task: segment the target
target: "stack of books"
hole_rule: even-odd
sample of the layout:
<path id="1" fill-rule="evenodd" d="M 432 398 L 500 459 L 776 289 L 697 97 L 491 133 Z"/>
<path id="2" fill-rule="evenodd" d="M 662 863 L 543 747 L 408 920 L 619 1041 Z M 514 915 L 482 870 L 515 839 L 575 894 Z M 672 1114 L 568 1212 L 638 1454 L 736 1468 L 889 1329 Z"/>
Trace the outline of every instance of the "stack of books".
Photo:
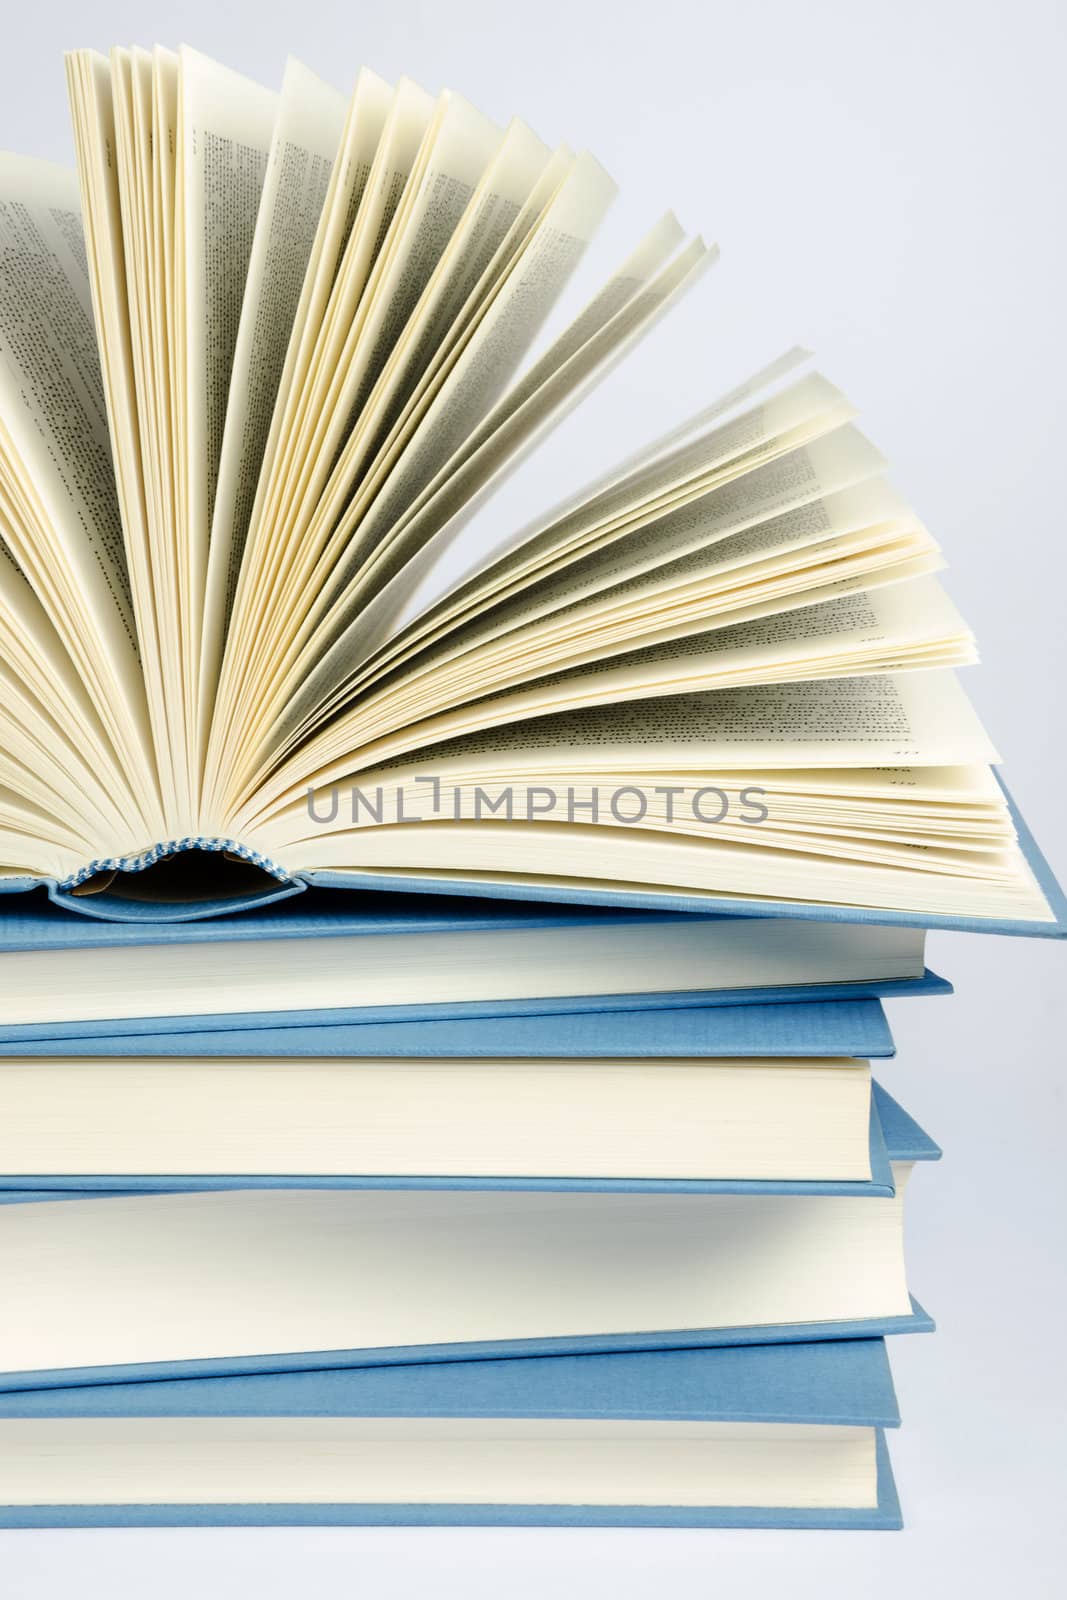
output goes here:
<path id="1" fill-rule="evenodd" d="M 906 1280 L 902 1207 L 912 1167 L 941 1151 L 871 1073 L 894 1054 L 880 998 L 949 994 L 950 985 L 925 969 L 922 930 L 887 923 L 640 912 L 319 890 L 283 905 L 218 919 L 112 922 L 19 896 L 0 923 L 8 985 L 0 1016 L 0 1269 L 8 1305 L 0 1335 L 0 1494 L 8 1523 L 435 1522 L 893 1528 L 901 1522 L 883 1433 L 899 1423 L 884 1338 L 934 1327 Z"/>
<path id="2" fill-rule="evenodd" d="M 990 765 L 997 757 L 955 678 L 975 644 L 934 576 L 942 558 L 837 391 L 791 352 L 458 573 L 454 541 L 487 492 L 692 284 L 715 255 L 667 216 L 538 355 L 534 343 L 613 193 L 593 158 L 490 123 L 460 97 L 360 73 L 350 100 L 291 62 L 277 96 L 196 55 L 157 48 L 67 59 L 78 172 L 0 157 L 0 890 L 0 1464 L 0 1522 L 10 1525 L 430 1522 L 872 1528 L 901 1525 L 884 1435 L 899 1422 L 884 1340 L 933 1328 L 906 1279 L 902 1205 L 913 1168 L 941 1152 L 871 1071 L 894 1054 L 881 999 L 951 992 L 924 964 L 927 927 L 1062 936 L 1065 901 Z"/>

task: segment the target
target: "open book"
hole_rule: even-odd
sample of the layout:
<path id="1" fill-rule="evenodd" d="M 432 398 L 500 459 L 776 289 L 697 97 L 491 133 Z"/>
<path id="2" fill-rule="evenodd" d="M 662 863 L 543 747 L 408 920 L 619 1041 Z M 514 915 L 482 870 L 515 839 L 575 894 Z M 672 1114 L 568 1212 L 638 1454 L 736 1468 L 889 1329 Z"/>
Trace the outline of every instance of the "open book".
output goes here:
<path id="1" fill-rule="evenodd" d="M 292 62 L 276 95 L 184 48 L 68 57 L 78 174 L 15 156 L 0 161 L 0 860 L 7 884 L 209 900 L 235 866 L 272 883 L 357 881 L 571 892 L 677 891 L 721 909 L 724 897 L 871 908 L 902 914 L 1054 922 L 1054 915 L 1019 848 L 989 742 L 951 670 L 974 660 L 973 637 L 934 577 L 943 560 L 929 531 L 891 487 L 846 398 L 793 351 L 509 537 L 463 572 L 459 538 L 485 497 L 699 278 L 715 253 L 665 216 L 554 338 L 540 333 L 612 197 L 613 184 L 591 156 L 547 147 L 520 121 L 499 129 L 460 97 L 360 72 L 349 100 Z"/>

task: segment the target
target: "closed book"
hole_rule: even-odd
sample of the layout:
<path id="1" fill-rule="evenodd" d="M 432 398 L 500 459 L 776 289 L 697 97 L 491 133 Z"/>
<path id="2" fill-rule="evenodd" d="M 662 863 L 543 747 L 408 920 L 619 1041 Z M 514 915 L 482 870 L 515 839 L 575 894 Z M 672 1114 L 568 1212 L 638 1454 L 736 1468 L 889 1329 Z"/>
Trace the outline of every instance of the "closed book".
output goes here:
<path id="1" fill-rule="evenodd" d="M 421 1189 L 579 1193 L 894 1196 L 893 1164 L 939 1158 L 940 1150 L 858 1061 L 686 1063 L 525 1063 L 443 1064 L 388 1062 L 354 1083 L 330 1081 L 347 1068 L 310 1062 L 242 1064 L 67 1062 L 0 1063 L 0 1199 L 219 1191 L 233 1189 Z M 168 1082 L 154 1093 L 151 1079 L 162 1070 Z M 237 1154 L 241 1170 L 226 1170 L 225 1159 Z M 241 1082 L 218 1083 L 236 1070 Z"/>
<path id="2" fill-rule="evenodd" d="M 871 1338 L 821 1343 L 439 1363 L 30 1390 L 0 1395 L 0 1527 L 315 1524 L 467 1524 L 589 1526 L 898 1528 L 901 1521 L 882 1431 L 900 1423 L 884 1342 Z"/>
<path id="3" fill-rule="evenodd" d="M 914 1162 L 936 1158 L 938 1148 L 882 1096 L 891 1160 L 892 1196 L 776 1191 L 747 1183 L 702 1193 L 532 1189 L 272 1187 L 49 1199 L 0 1207 L 0 1267 L 9 1306 L 0 1333 L 0 1388 L 295 1368 L 783 1341 L 915 1331 L 930 1325 L 906 1289 L 902 1226 L 904 1189 Z"/>
<path id="4" fill-rule="evenodd" d="M 0 1002 L 0 1040 L 124 1033 L 542 1014 L 943 992 L 947 987 L 924 967 L 922 930 L 885 927 L 855 929 L 827 922 L 813 929 L 784 918 L 762 920 L 457 898 L 319 891 L 291 902 L 213 919 L 110 921 L 78 914 L 35 897 L 0 899 L 0 947 L 6 979 Z"/>

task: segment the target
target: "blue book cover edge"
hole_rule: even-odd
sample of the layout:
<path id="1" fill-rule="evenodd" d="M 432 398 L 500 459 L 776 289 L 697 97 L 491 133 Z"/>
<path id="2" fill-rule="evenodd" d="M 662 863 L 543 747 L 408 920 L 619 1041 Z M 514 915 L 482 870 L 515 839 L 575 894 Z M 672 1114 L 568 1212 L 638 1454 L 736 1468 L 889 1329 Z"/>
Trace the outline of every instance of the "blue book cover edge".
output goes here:
<path id="1" fill-rule="evenodd" d="M 617 1057 L 850 1056 L 869 1059 L 892 1057 L 896 1047 L 878 999 L 828 1001 L 812 1000 L 776 1004 L 564 1012 L 550 1015 L 428 1019 L 386 1022 L 350 1022 L 303 1028 L 256 1026 L 262 1019 L 247 1017 L 248 1025 L 235 1029 L 125 1034 L 103 1031 L 111 1025 L 0 1028 L 0 1056 L 251 1056 L 278 1057 L 325 1056 L 438 1058 L 457 1057 Z"/>
<path id="2" fill-rule="evenodd" d="M 0 1418 L 199 1417 L 447 1417 L 752 1422 L 899 1427 L 900 1414 L 884 1338 L 687 1348 L 648 1352 L 625 1352 L 315 1369 L 293 1372 L 44 1388 L 0 1395 Z"/>

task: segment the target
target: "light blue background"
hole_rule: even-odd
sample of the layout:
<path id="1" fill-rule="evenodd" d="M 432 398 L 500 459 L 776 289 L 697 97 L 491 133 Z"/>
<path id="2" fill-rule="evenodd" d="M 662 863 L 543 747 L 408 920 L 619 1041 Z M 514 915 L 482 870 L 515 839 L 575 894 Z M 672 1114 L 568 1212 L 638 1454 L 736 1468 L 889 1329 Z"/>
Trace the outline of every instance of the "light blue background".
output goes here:
<path id="1" fill-rule="evenodd" d="M 594 259 L 606 270 L 665 204 L 723 243 L 723 262 L 652 343 L 626 365 L 478 524 L 487 535 L 525 517 L 627 445 L 697 406 L 797 339 L 815 349 L 823 369 L 859 403 L 865 425 L 950 558 L 949 588 L 979 637 L 985 665 L 965 680 L 1001 750 L 1016 797 L 1062 876 L 1065 872 L 1063 441 L 1066 436 L 1063 197 L 1065 10 L 1044 1 L 931 0 L 600 3 L 381 0 L 148 5 L 54 0 L 5 8 L 0 147 L 71 160 L 61 50 L 75 45 L 184 40 L 267 82 L 277 82 L 287 48 L 343 87 L 361 63 L 461 91 L 498 120 L 519 112 L 546 137 L 590 145 L 624 186 Z M 902 1535 L 338 1530 L 8 1534 L 0 1537 L 0 1586 L 7 1600 L 187 1600 L 188 1596 L 528 1597 L 853 1597 L 1051 1595 L 1062 1591 L 1064 1418 L 1064 947 L 945 934 L 931 939 L 930 964 L 957 982 L 955 999 L 898 1002 L 891 1013 L 901 1052 L 883 1081 L 946 1147 L 942 1167 L 918 1171 L 909 1198 L 912 1287 L 940 1320 L 940 1334 L 892 1346 L 905 1427 L 891 1442 L 908 1529 Z"/>

